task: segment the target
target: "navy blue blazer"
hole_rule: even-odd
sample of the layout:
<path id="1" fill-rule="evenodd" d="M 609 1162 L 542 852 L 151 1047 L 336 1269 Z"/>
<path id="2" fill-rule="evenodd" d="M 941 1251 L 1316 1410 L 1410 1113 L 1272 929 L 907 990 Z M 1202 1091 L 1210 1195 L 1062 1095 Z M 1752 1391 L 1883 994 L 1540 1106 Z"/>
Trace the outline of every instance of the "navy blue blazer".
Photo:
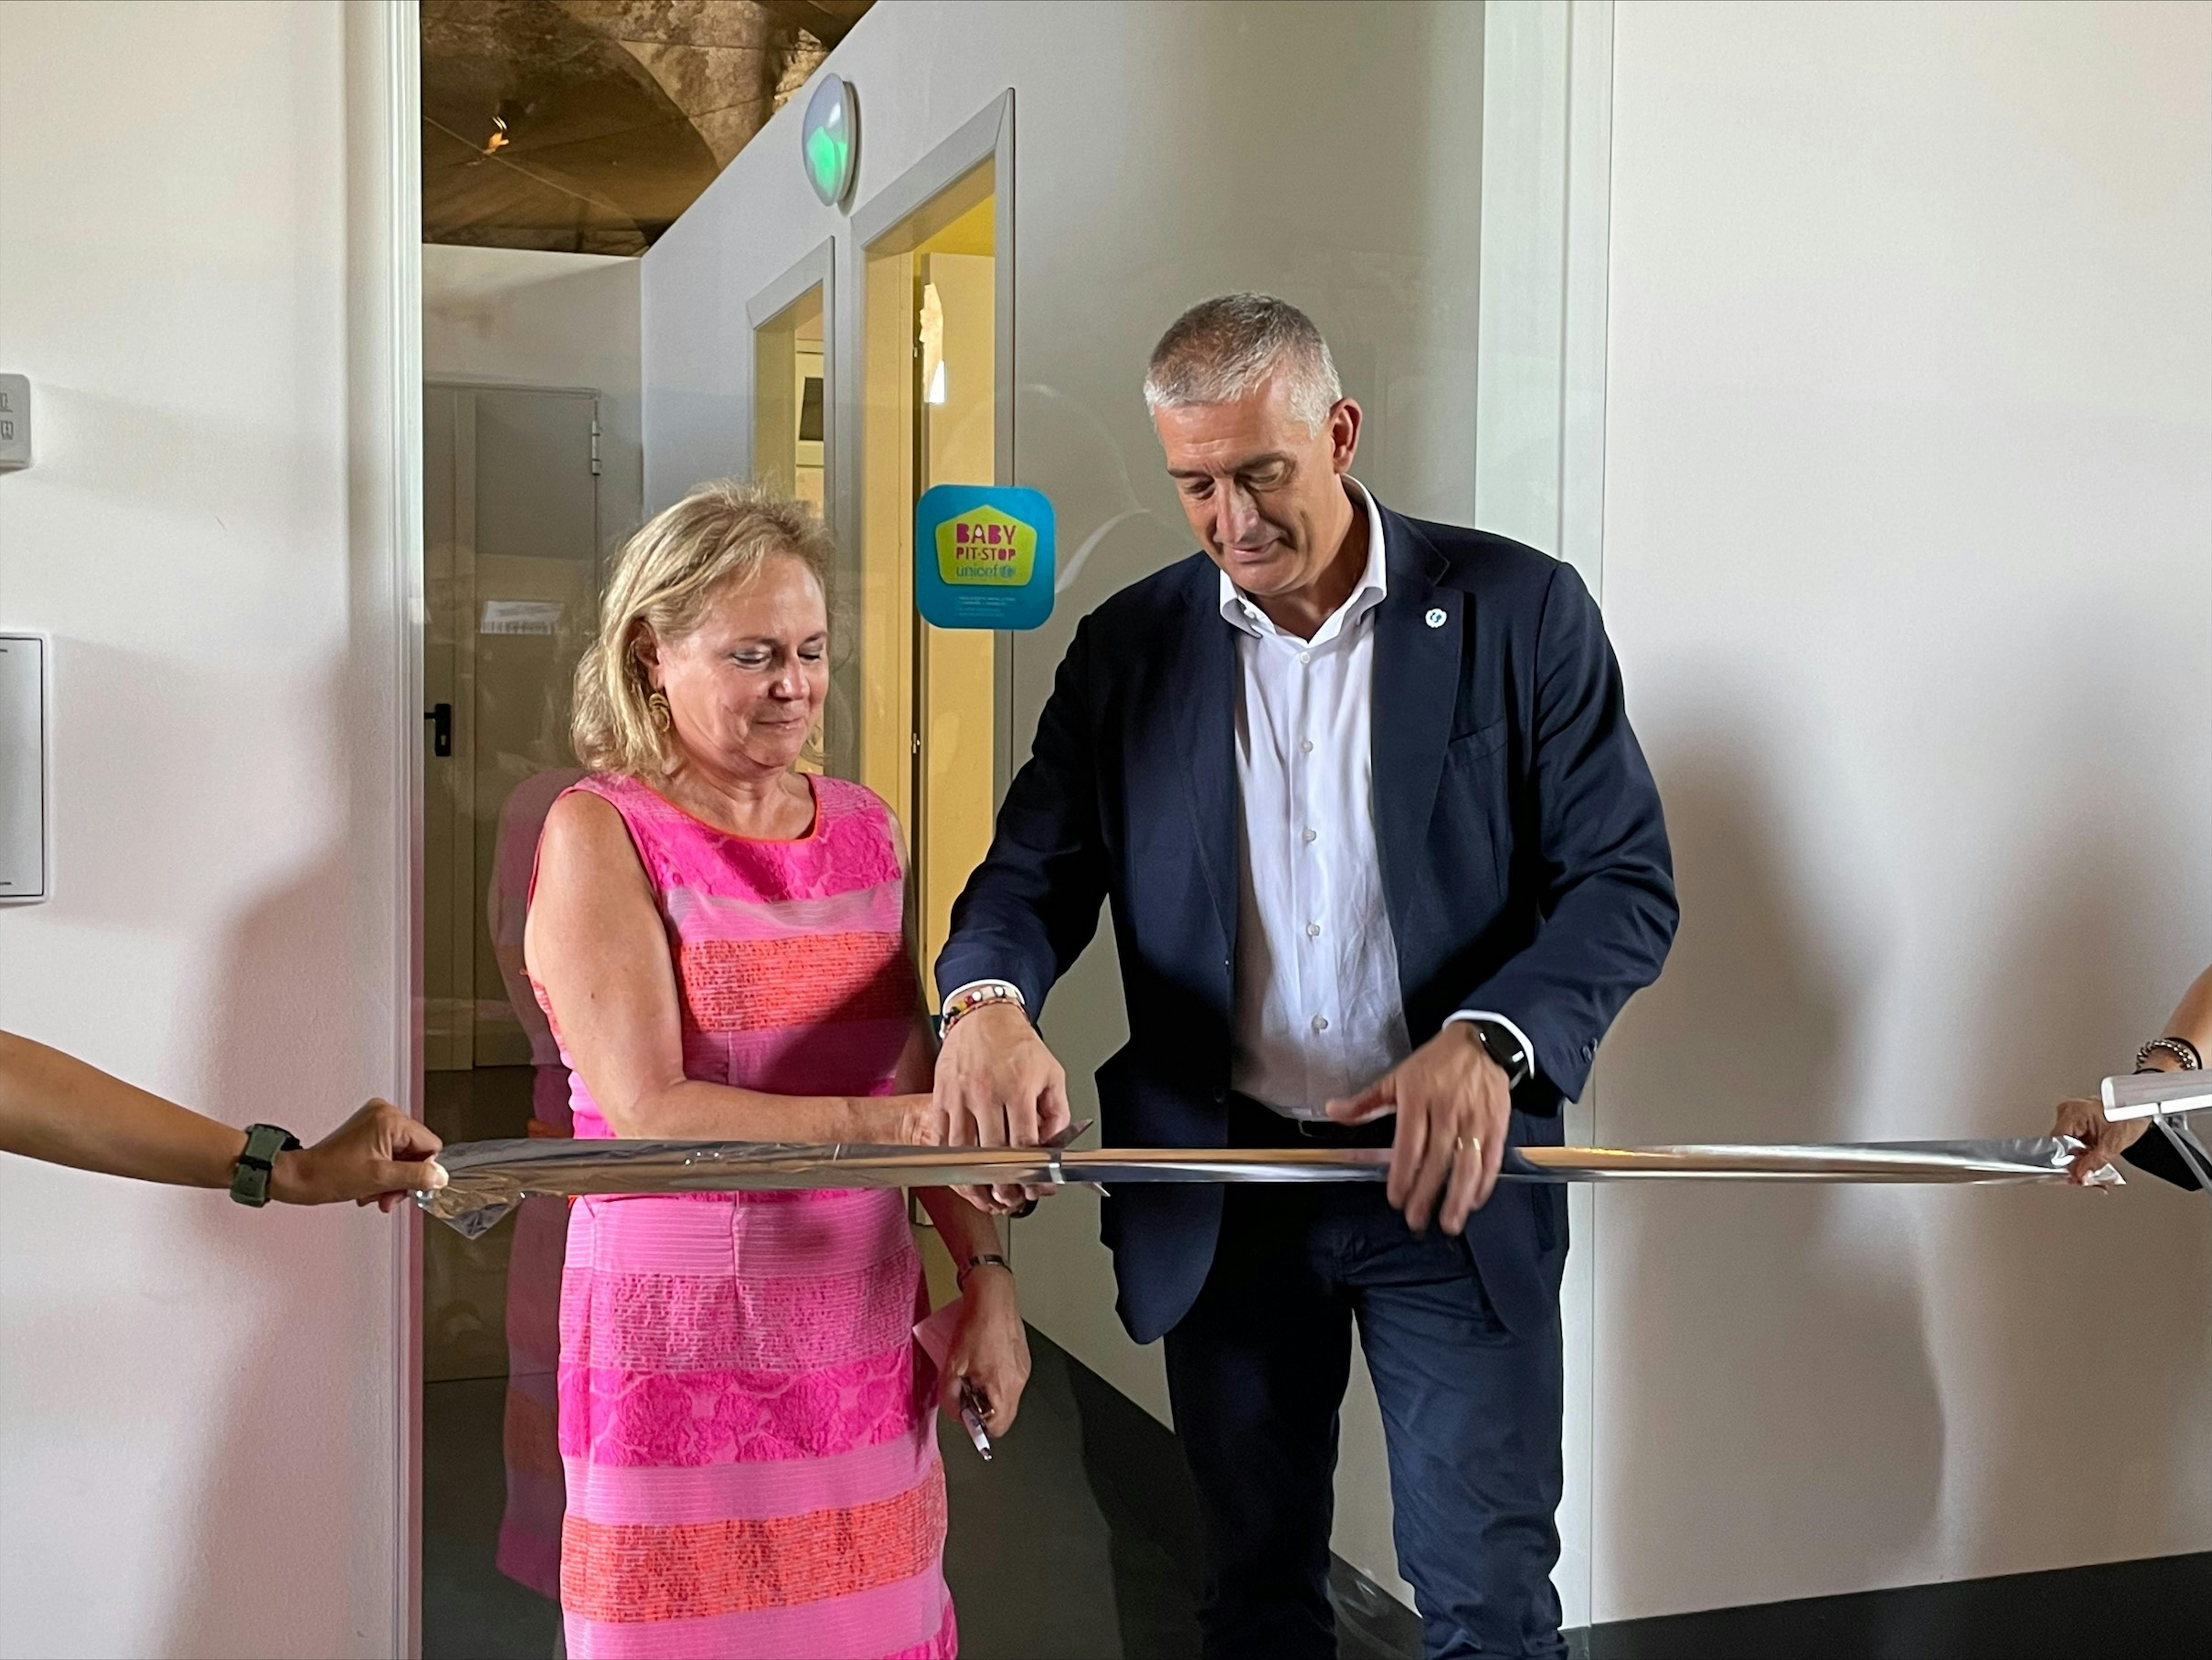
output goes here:
<path id="1" fill-rule="evenodd" d="M 1622 683 L 1595 605 L 1571 568 L 1507 538 L 1383 512 L 1389 591 L 1374 620 L 1373 815 L 1408 1035 L 1418 1046 L 1455 1009 L 1494 1010 L 1517 1023 L 1534 1045 L 1537 1074 L 1516 1094 L 1512 1143 L 1558 1144 L 1560 1100 L 1578 1096 L 1601 1036 L 1627 997 L 1658 975 L 1679 916 L 1659 796 L 1625 711 Z M 1035 1012 L 1094 934 L 1102 900 L 1110 903 L 1131 1037 L 1097 1076 L 1105 1145 L 1224 1146 L 1232 1049 L 1232 978 L 1238 908 L 1240 805 L 1233 745 L 1239 671 L 1233 627 L 1220 615 L 1218 569 L 1201 552 L 1121 591 L 1080 622 L 998 819 L 993 846 L 957 901 L 935 973 L 944 990 L 983 977 L 1012 981 Z M 1223 1195 L 1214 1185 L 1124 1184 L 1104 1199 L 1102 1233 L 1115 1260 L 1121 1317 L 1139 1342 L 1161 1336 L 1189 1309 L 1212 1262 Z M 1554 1316 L 1566 1241 L 1565 1191 L 1553 1185 L 1504 1183 L 1465 1233 L 1492 1303 L 1510 1329 L 1531 1332 Z"/>

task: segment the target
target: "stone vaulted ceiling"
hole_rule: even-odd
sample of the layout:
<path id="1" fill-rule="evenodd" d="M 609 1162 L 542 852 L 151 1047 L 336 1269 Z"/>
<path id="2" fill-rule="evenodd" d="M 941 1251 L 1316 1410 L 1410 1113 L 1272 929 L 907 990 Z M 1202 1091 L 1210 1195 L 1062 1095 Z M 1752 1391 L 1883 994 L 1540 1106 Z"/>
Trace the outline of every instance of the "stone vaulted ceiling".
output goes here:
<path id="1" fill-rule="evenodd" d="M 423 0 L 422 19 L 423 237 L 426 241 L 630 255 L 641 253 L 701 192 L 866 10 L 872 0 Z"/>

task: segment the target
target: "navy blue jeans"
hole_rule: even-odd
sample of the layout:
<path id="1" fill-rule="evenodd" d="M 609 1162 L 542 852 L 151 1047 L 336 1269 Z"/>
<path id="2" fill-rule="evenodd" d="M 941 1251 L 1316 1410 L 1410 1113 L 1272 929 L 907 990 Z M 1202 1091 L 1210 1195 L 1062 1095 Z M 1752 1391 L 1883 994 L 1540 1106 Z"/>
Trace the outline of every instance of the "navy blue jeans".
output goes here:
<path id="1" fill-rule="evenodd" d="M 1380 1184 L 1230 1185 L 1214 1263 L 1197 1303 L 1164 1340 L 1175 1425 L 1200 1491 L 1211 1558 L 1201 1618 L 1208 1660 L 1335 1660 L 1334 1620 L 1326 1592 L 1339 1423 L 1355 1322 L 1379 1400 L 1387 1442 L 1399 1571 L 1414 1588 L 1429 1660 L 1474 1655 L 1564 1657 L 1559 1604 L 1549 1576 L 1559 1554 L 1555 1515 L 1562 1493 L 1562 1355 L 1558 1319 L 1536 1336 L 1510 1334 L 1494 1316 L 1466 1245 L 1435 1229 L 1416 1237 L 1386 1203 Z"/>

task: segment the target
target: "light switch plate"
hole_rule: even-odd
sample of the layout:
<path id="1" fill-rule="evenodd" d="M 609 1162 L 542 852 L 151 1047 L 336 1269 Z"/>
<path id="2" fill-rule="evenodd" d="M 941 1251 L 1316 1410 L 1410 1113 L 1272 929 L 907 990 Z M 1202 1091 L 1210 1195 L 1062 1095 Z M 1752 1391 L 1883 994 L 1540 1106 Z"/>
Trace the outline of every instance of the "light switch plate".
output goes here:
<path id="1" fill-rule="evenodd" d="M 30 400 L 30 386 L 27 378 L 21 374 L 0 374 L 0 472 L 28 468 L 32 461 Z"/>
<path id="2" fill-rule="evenodd" d="M 48 894 L 46 657 L 51 647 L 43 635 L 0 632 L 0 903 L 42 900 Z"/>

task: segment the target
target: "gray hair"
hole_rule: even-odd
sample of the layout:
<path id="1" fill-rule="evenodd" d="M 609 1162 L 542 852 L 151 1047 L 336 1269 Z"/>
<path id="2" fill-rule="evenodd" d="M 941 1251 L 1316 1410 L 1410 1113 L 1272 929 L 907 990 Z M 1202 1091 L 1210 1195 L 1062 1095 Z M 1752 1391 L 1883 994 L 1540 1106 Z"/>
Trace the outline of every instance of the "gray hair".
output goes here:
<path id="1" fill-rule="evenodd" d="M 1239 292 L 1207 300 L 1184 312 L 1162 336 L 1151 357 L 1143 388 L 1148 410 L 1231 403 L 1247 396 L 1279 369 L 1286 375 L 1291 412 L 1311 429 L 1319 430 L 1344 392 L 1326 340 L 1307 314 L 1285 301 L 1263 295 Z"/>

